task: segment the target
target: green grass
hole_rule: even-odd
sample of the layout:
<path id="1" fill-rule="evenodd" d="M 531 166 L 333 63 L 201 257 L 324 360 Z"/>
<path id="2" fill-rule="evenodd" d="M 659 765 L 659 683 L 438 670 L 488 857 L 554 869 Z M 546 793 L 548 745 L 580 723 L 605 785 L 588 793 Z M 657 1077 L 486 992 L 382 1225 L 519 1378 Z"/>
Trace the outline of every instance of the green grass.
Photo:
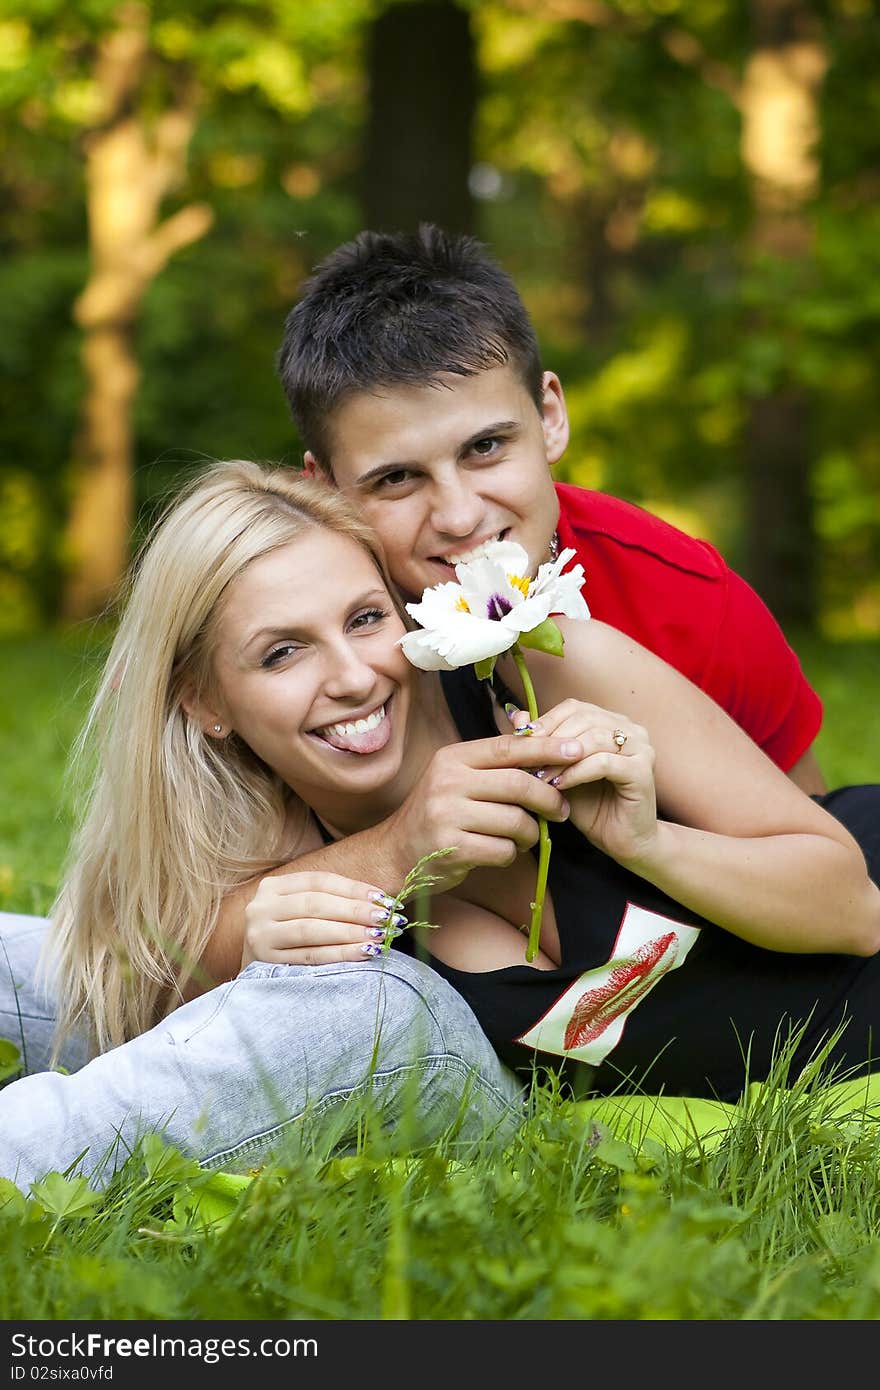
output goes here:
<path id="1" fill-rule="evenodd" d="M 540 1088 L 516 1141 L 501 1153 L 488 1148 L 463 1162 L 442 1142 L 419 1154 L 394 1154 L 388 1136 L 366 1116 L 359 1150 L 345 1158 L 314 1144 L 228 1194 L 221 1181 L 154 1143 L 135 1155 L 106 1191 L 95 1196 L 76 1183 L 45 1185 L 28 1200 L 0 1182 L 0 1316 L 4 1319 L 197 1319 L 860 1320 L 880 1318 L 880 1167 L 877 1157 L 879 1111 L 831 1102 L 834 1091 L 817 1074 L 786 1090 L 775 1084 L 754 1088 L 721 1132 L 664 1144 Z M 56 884 L 70 826 L 70 802 L 63 789 L 64 758 L 82 713 L 91 670 L 88 641 L 43 637 L 2 645 L 6 694 L 0 719 L 0 884 L 3 907 L 44 911 Z M 874 716 L 880 644 L 835 644 L 799 642 L 805 668 L 826 701 L 826 724 L 817 750 L 830 784 L 880 779 L 880 725 Z"/>

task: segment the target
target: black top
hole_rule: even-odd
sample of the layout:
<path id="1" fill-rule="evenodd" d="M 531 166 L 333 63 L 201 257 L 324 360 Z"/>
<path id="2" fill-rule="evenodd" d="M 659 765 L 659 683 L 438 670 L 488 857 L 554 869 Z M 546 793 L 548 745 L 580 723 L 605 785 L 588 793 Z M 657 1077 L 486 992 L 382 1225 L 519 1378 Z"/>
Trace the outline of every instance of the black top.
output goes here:
<path id="1" fill-rule="evenodd" d="M 805 1025 L 793 1056 L 792 1080 L 827 1035 L 846 1017 L 849 1022 L 827 1060 L 854 1075 L 871 1070 L 872 1034 L 876 1027 L 880 1052 L 880 957 L 778 953 L 750 945 L 696 915 L 595 848 L 569 823 L 549 825 L 552 845 L 548 883 L 559 933 L 561 965 L 548 971 L 524 964 L 478 973 L 459 971 L 428 955 L 429 963 L 465 997 L 503 1061 L 530 1076 L 535 1068 L 556 1070 L 582 1090 L 585 1075 L 593 1091 L 617 1090 L 624 1080 L 645 1090 L 736 1099 L 747 1080 L 766 1080 L 776 1044 Z M 841 789 L 820 800 L 850 828 L 865 849 L 875 880 L 880 859 L 880 785 Z M 488 687 L 466 668 L 441 676 L 448 705 L 464 740 L 496 734 Z M 413 950 L 408 932 L 398 939 L 398 948 Z"/>

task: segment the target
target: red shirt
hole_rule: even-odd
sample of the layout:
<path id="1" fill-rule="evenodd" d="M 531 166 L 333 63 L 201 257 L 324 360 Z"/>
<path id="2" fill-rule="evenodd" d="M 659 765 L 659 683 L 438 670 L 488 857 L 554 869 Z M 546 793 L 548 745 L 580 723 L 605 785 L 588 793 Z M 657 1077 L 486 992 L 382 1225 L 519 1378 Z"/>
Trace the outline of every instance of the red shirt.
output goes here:
<path id="1" fill-rule="evenodd" d="M 766 605 L 707 541 L 695 539 L 640 507 L 609 495 L 566 484 L 555 484 L 560 503 L 559 548 L 573 548 L 585 572 L 584 596 L 594 617 L 626 633 L 680 671 L 718 703 L 785 772 L 810 747 L 822 723 L 822 701 L 807 682 L 798 659 Z"/>

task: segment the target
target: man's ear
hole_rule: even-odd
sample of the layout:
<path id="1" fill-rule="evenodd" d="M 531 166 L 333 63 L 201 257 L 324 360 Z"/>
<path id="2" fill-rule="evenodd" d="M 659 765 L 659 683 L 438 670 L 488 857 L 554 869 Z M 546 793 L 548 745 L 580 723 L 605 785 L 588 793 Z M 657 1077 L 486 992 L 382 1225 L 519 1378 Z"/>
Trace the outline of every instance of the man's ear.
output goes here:
<path id="1" fill-rule="evenodd" d="M 324 483 L 335 488 L 335 480 L 331 470 L 323 466 L 311 451 L 306 451 L 303 456 L 303 470 L 304 475 Z"/>
<path id="2" fill-rule="evenodd" d="M 547 461 L 551 467 L 561 459 L 569 443 L 570 429 L 564 395 L 561 383 L 555 373 L 545 372 L 543 376 L 543 390 L 541 415 Z"/>

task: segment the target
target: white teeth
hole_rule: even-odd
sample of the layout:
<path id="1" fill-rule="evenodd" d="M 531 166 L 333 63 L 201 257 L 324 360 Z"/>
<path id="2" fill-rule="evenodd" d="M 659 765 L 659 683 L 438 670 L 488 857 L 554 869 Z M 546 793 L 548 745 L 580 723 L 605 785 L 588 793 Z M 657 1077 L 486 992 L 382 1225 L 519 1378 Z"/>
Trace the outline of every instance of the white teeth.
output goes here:
<path id="1" fill-rule="evenodd" d="M 385 709 L 384 705 L 369 716 L 349 723 L 336 723 L 325 727 L 326 731 L 340 737 L 349 737 L 356 734 L 362 734 L 376 728 L 385 719 Z"/>
<path id="2" fill-rule="evenodd" d="M 490 547 L 496 543 L 501 537 L 501 532 L 498 535 L 481 544 L 470 551 L 457 554 L 450 554 L 443 557 L 447 563 L 453 566 L 462 563 L 467 563 L 482 557 L 490 552 Z"/>

